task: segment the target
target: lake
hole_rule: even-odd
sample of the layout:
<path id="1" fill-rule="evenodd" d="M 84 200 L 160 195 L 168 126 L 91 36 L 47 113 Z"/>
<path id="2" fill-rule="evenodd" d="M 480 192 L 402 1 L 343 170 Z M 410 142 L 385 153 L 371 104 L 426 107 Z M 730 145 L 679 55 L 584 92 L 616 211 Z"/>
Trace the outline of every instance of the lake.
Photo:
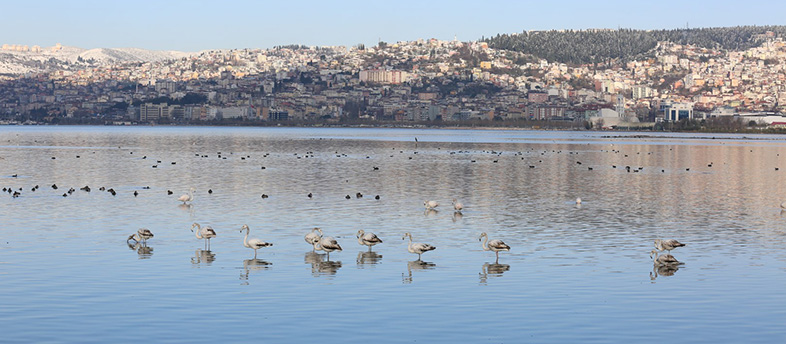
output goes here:
<path id="1" fill-rule="evenodd" d="M 0 193 L 0 320 L 4 327 L 2 342 L 290 342 L 315 341 L 334 343 L 399 342 L 640 342 L 654 340 L 684 342 L 786 342 L 786 215 L 779 206 L 785 200 L 786 136 L 760 135 L 422 129 L 5 126 L 0 127 L 0 186 L 13 191 Z M 687 245 L 670 251 L 683 264 L 657 268 L 650 257 L 654 240 L 674 238 Z M 316 226 L 335 238 L 344 250 L 326 254 L 305 243 L 304 236 Z M 248 224 L 251 236 L 274 244 L 256 252 L 243 246 L 242 225 Z M 509 244 L 510 252 L 483 251 L 480 232 Z M 216 229 L 209 248 L 189 230 L 194 222 Z M 417 241 L 437 247 L 421 256 L 407 252 L 406 231 Z M 376 233 L 384 242 L 370 249 L 357 243 L 357 230 Z M 143 226 L 155 234 L 145 245 L 125 241 Z M 189 205 L 177 200 L 193 187 L 196 191 Z M 434 211 L 422 206 L 427 199 L 440 202 Z M 453 212 L 453 198 L 464 204 L 463 212 Z"/>

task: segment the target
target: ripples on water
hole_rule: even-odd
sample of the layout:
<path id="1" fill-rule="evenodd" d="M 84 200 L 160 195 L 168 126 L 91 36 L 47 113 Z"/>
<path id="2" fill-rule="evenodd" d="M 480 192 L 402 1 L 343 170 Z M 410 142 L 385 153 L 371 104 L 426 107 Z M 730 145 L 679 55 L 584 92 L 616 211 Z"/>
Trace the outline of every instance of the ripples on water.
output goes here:
<path id="1" fill-rule="evenodd" d="M 786 270 L 782 181 L 786 168 L 786 142 L 775 136 L 745 137 L 725 135 L 699 140 L 690 134 L 641 138 L 605 137 L 605 133 L 362 129 L 35 127 L 0 127 L 0 186 L 22 191 L 20 198 L 0 195 L 3 225 L 0 229 L 0 316 L 5 328 L 3 341 L 212 341 L 291 341 L 362 342 L 374 341 L 519 342 L 613 342 L 676 338 L 681 342 L 778 342 L 786 340 L 783 287 Z M 656 238 L 676 238 L 689 245 L 671 253 L 686 264 L 673 268 L 654 268 L 648 256 Z M 302 236 L 319 226 L 343 246 L 342 252 L 313 252 Z M 494 253 L 483 251 L 477 235 L 484 231 L 513 247 L 495 263 Z M 438 246 L 420 260 L 407 252 L 402 233 L 411 232 L 416 240 Z M 243 244 L 242 224 L 251 226 L 251 236 L 276 244 L 259 250 L 257 258 Z M 208 251 L 189 229 L 194 221 L 218 231 Z M 354 238 L 358 228 L 374 232 L 385 241 L 370 252 Z M 156 233 L 145 245 L 127 244 L 124 239 L 142 226 Z M 192 186 L 197 189 L 191 206 L 175 200 Z M 454 213 L 449 202 L 456 197 L 466 206 L 461 214 Z M 439 200 L 437 211 L 423 211 L 423 200 Z M 116 196 L 97 189 L 102 186 L 116 190 Z M 77 190 L 66 198 L 61 195 L 71 187 Z M 88 184 L 92 192 L 78 190 Z"/>

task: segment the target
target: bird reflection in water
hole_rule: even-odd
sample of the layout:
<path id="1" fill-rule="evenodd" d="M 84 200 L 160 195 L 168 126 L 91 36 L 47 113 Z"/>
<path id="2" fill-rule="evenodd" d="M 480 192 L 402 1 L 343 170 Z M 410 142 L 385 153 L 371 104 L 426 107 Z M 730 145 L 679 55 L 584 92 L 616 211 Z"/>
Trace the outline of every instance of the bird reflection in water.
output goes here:
<path id="1" fill-rule="evenodd" d="M 506 264 L 490 263 L 483 263 L 482 270 L 479 274 L 480 282 L 482 284 L 487 284 L 488 278 L 491 277 L 501 277 L 503 273 L 510 270 L 510 265 Z"/>
<path id="2" fill-rule="evenodd" d="M 402 272 L 402 282 L 405 284 L 409 284 L 413 282 L 413 278 L 412 271 L 415 270 L 430 270 L 435 268 L 436 264 L 430 262 L 426 262 L 421 260 L 416 260 L 414 261 L 409 261 L 407 264 L 407 271 L 406 275 Z"/>
<path id="3" fill-rule="evenodd" d="M 150 259 L 153 254 L 153 248 L 147 245 L 142 242 L 127 241 L 127 244 L 130 250 L 135 251 L 138 255 L 140 259 Z"/>
<path id="4" fill-rule="evenodd" d="M 436 216 L 438 214 L 438 210 L 434 209 L 426 209 L 424 212 L 424 216 L 428 217 L 432 216 Z"/>
<path id="5" fill-rule="evenodd" d="M 240 280 L 244 281 L 241 285 L 248 285 L 249 275 L 251 271 L 260 271 L 268 269 L 273 264 L 261 259 L 252 258 L 254 259 L 245 259 L 243 262 L 243 271 L 240 275 Z"/>
<path id="6" fill-rule="evenodd" d="M 650 278 L 653 282 L 659 276 L 673 276 L 679 269 L 679 264 L 653 264 L 653 270 L 650 274 Z"/>
<path id="7" fill-rule="evenodd" d="M 452 221 L 455 222 L 462 220 L 463 216 L 463 213 L 461 212 L 454 212 L 452 216 Z"/>
<path id="8" fill-rule="evenodd" d="M 341 261 L 336 261 L 324 260 L 328 256 L 325 254 L 319 254 L 315 252 L 306 252 L 304 259 L 305 263 L 311 264 L 312 268 L 312 275 L 315 277 L 323 275 L 335 275 L 342 266 Z"/>
<path id="9" fill-rule="evenodd" d="M 209 250 L 195 249 L 195 256 L 191 258 L 191 264 L 198 266 L 203 263 L 209 266 L 216 259 L 215 254 Z"/>
<path id="10" fill-rule="evenodd" d="M 359 268 L 364 268 L 364 265 L 372 265 L 377 264 L 382 260 L 382 255 L 372 251 L 359 251 L 357 258 L 357 263 Z"/>

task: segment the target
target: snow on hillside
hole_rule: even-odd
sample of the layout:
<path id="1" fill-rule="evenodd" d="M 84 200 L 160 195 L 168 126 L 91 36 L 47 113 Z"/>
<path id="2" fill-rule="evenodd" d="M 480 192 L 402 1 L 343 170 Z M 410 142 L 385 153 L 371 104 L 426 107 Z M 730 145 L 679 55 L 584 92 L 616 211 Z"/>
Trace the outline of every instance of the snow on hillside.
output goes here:
<path id="1" fill-rule="evenodd" d="M 152 62 L 187 57 L 193 53 L 174 51 L 155 51 L 136 48 L 119 48 L 113 49 L 107 48 L 85 49 L 74 47 L 63 46 L 59 49 L 43 48 L 40 52 L 5 50 L 0 50 L 0 74 L 11 75 L 19 75 L 29 73 L 49 72 L 56 70 L 69 69 L 74 64 L 90 64 L 107 65 L 130 62 Z"/>

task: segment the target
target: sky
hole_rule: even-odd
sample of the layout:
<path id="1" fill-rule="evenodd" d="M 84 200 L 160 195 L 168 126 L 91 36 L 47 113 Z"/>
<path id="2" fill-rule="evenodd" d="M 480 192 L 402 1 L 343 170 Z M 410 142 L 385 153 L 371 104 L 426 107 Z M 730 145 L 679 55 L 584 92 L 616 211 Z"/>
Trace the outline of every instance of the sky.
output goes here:
<path id="1" fill-rule="evenodd" d="M 129 47 L 159 50 L 199 51 L 215 49 L 270 48 L 278 45 L 301 44 L 309 46 L 374 45 L 379 41 L 392 42 L 434 38 L 445 40 L 471 41 L 500 34 L 534 30 L 608 28 L 661 29 L 755 25 L 786 25 L 786 2 L 767 0 L 730 1 L 726 0 L 704 1 L 681 0 L 641 1 L 634 0 L 593 2 L 586 0 L 538 1 L 465 0 L 321 1 L 290 0 L 280 1 L 223 0 L 219 1 L 189 0 L 137 0 L 133 1 L 107 0 L 0 0 L 0 44 L 38 45 L 46 48 L 56 43 L 83 48 L 118 48 Z"/>

